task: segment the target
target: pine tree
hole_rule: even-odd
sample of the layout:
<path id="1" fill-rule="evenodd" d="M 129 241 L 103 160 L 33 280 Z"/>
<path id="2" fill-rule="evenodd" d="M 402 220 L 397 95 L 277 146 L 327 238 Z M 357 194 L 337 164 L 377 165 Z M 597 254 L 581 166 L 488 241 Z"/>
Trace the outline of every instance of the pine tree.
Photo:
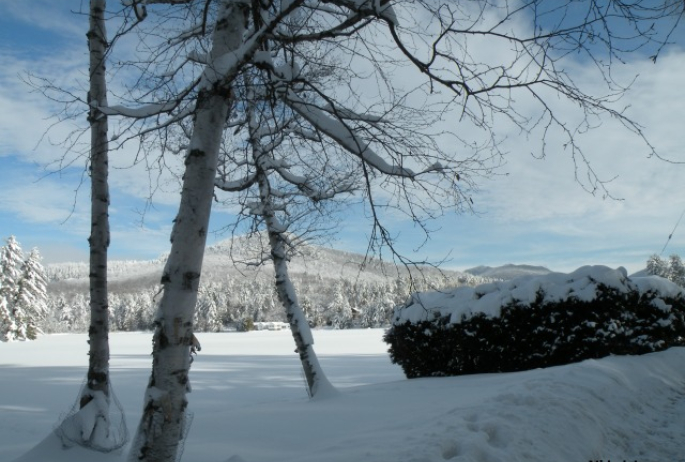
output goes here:
<path id="1" fill-rule="evenodd" d="M 61 296 L 57 301 L 55 305 L 56 306 L 55 311 L 56 309 L 55 315 L 59 324 L 60 330 L 65 331 L 72 331 L 75 323 L 75 316 L 74 311 L 71 300 L 67 301 Z"/>
<path id="2" fill-rule="evenodd" d="M 5 240 L 7 244 L 0 249 L 0 285 L 8 300 L 12 300 L 16 296 L 17 290 L 17 284 L 20 278 L 20 269 L 23 264 L 23 251 L 13 235 Z"/>
<path id="3" fill-rule="evenodd" d="M 199 296 L 194 319 L 194 330 L 202 332 L 217 332 L 221 330 L 221 320 L 220 320 L 216 303 L 216 299 L 213 295 L 213 291 L 211 289 L 208 291 L 203 293 Z"/>
<path id="4" fill-rule="evenodd" d="M 17 285 L 17 292 L 15 298 L 15 313 L 19 313 L 22 318 L 20 327 L 22 338 L 34 340 L 39 332 L 37 325 L 37 321 L 45 319 L 47 312 L 47 278 L 44 268 L 40 262 L 41 258 L 38 249 L 34 248 L 27 259 L 22 265 L 22 273 Z"/>
<path id="5" fill-rule="evenodd" d="M 650 256 L 647 262 L 647 267 L 646 269 L 648 274 L 653 275 L 664 277 L 668 277 L 668 266 L 666 262 L 657 255 L 653 254 L 654 255 Z"/>
<path id="6" fill-rule="evenodd" d="M 352 321 L 353 314 L 349 301 L 345 294 L 347 294 L 344 281 L 337 284 L 336 285 L 333 296 L 328 308 L 330 318 L 334 327 L 340 329 L 349 327 Z"/>
<path id="7" fill-rule="evenodd" d="M 14 321 L 14 318 L 9 308 L 5 297 L 0 293 L 0 341 L 6 342 L 12 340 L 16 331 L 16 325 Z"/>
<path id="8" fill-rule="evenodd" d="M 681 287 L 685 287 L 685 266 L 680 256 L 675 254 L 670 256 L 668 278 L 670 280 Z"/>
<path id="9" fill-rule="evenodd" d="M 9 314 L 4 314 L 0 313 L 2 317 L 2 330 L 0 333 L 4 341 L 8 341 L 18 339 L 25 339 L 25 326 L 23 322 L 24 315 L 21 311 L 21 307 L 16 307 L 19 281 L 21 277 L 21 268 L 23 264 L 23 253 L 19 244 L 13 235 L 6 239 L 6 245 L 0 249 L 0 299 L 3 306 L 2 311 Z"/>

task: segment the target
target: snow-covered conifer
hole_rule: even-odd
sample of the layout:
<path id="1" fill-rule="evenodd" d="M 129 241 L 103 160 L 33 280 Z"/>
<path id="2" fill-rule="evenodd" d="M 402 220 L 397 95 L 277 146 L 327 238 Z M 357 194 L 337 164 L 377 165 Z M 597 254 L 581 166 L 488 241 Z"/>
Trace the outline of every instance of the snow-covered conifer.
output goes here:
<path id="1" fill-rule="evenodd" d="M 194 331 L 215 332 L 220 331 L 222 323 L 219 315 L 216 303 L 216 299 L 211 290 L 200 295 L 197 304 L 194 321 Z"/>
<path id="2" fill-rule="evenodd" d="M 23 323 L 24 316 L 20 309 L 16 305 L 19 281 L 21 277 L 21 269 L 23 265 L 23 251 L 13 235 L 6 239 L 6 245 L 0 249 L 0 297 L 4 306 L 3 311 L 7 311 L 8 315 L 2 315 L 2 330 L 0 334 L 5 341 L 20 339 L 25 339 L 25 326 Z"/>
<path id="3" fill-rule="evenodd" d="M 337 284 L 331 301 L 328 308 L 333 326 L 337 328 L 346 328 L 352 323 L 352 309 L 346 296 L 345 293 L 344 283 L 342 283 Z"/>
<path id="4" fill-rule="evenodd" d="M 0 341 L 6 342 L 14 339 L 14 334 L 16 331 L 16 325 L 14 321 L 14 318 L 9 308 L 5 297 L 0 294 Z"/>
<path id="5" fill-rule="evenodd" d="M 648 274 L 653 275 L 664 277 L 668 277 L 668 264 L 659 256 L 654 254 L 649 257 L 647 263 L 647 267 L 646 269 Z"/>
<path id="6" fill-rule="evenodd" d="M 680 286 L 685 288 L 685 266 L 680 256 L 676 254 L 670 256 L 669 262 L 669 266 L 668 279 Z"/>
<path id="7" fill-rule="evenodd" d="M 24 259 L 22 249 L 14 236 L 11 236 L 6 239 L 6 245 L 0 249 L 0 286 L 3 293 L 7 294 L 8 300 L 13 299 L 16 295 L 17 287 L 21 274 L 21 269 Z"/>
<path id="8" fill-rule="evenodd" d="M 37 248 L 34 248 L 22 265 L 22 269 L 20 278 L 17 284 L 17 290 L 14 303 L 15 313 L 19 314 L 21 318 L 21 325 L 17 327 L 21 330 L 23 338 L 34 340 L 39 332 L 37 325 L 38 321 L 44 319 L 47 314 L 47 278 L 44 268 L 41 263 L 41 257 Z"/>

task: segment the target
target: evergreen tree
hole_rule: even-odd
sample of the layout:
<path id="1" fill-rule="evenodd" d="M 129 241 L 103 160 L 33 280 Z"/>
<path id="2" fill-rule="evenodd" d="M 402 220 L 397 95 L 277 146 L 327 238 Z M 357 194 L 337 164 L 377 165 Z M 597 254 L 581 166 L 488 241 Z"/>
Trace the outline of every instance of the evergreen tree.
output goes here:
<path id="1" fill-rule="evenodd" d="M 12 340 L 16 331 L 16 325 L 14 319 L 6 301 L 5 297 L 0 294 L 0 341 L 6 342 Z"/>
<path id="2" fill-rule="evenodd" d="M 219 316 L 215 298 L 211 290 L 204 293 L 199 296 L 198 302 L 195 314 L 194 325 L 194 330 L 202 332 L 217 332 L 221 330 L 221 320 Z"/>
<path id="3" fill-rule="evenodd" d="M 22 271 L 21 276 L 17 285 L 17 293 L 15 299 L 15 312 L 22 316 L 22 324 L 20 327 L 22 334 L 25 338 L 32 340 L 36 338 L 39 331 L 37 325 L 38 321 L 46 319 L 47 309 L 47 277 L 44 269 L 41 263 L 41 258 L 38 249 L 34 248 L 22 266 Z"/>
<path id="4" fill-rule="evenodd" d="M 73 307 L 71 302 L 66 301 L 64 298 L 60 297 L 57 301 L 55 310 L 56 310 L 55 317 L 56 315 L 61 331 L 68 331 L 72 330 L 75 323 L 75 315 Z"/>
<path id="5" fill-rule="evenodd" d="M 0 299 L 4 300 L 0 303 L 4 306 L 1 311 L 9 313 L 5 314 L 0 313 L 2 317 L 2 330 L 0 333 L 4 341 L 8 341 L 18 339 L 22 340 L 26 338 L 25 333 L 26 328 L 23 322 L 24 316 L 21 311 L 21 307 L 17 307 L 18 284 L 21 277 L 21 269 L 23 265 L 23 253 L 19 244 L 13 235 L 6 239 L 6 245 L 0 249 Z"/>
<path id="6" fill-rule="evenodd" d="M 668 277 L 669 270 L 668 268 L 668 264 L 656 254 L 651 255 L 647 262 L 647 274 L 654 275 L 664 277 Z"/>
<path id="7" fill-rule="evenodd" d="M 670 256 L 669 268 L 668 279 L 681 287 L 685 287 L 685 266 L 680 256 L 675 254 Z"/>
<path id="8" fill-rule="evenodd" d="M 17 284 L 20 278 L 20 269 L 23 264 L 23 251 L 13 235 L 6 239 L 6 245 L 0 249 L 0 286 L 8 302 L 13 300 L 17 292 Z"/>
<path id="9" fill-rule="evenodd" d="M 329 316 L 333 326 L 338 329 L 346 328 L 351 324 L 353 315 L 351 306 L 350 306 L 349 301 L 345 294 L 344 282 L 339 282 L 335 288 L 333 296 L 328 307 Z"/>

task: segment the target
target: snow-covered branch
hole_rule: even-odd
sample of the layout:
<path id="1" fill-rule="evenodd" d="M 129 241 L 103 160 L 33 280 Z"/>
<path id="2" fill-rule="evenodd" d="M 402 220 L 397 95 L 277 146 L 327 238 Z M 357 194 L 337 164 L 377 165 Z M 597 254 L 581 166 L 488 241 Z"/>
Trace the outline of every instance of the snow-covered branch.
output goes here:
<path id="1" fill-rule="evenodd" d="M 237 192 L 245 190 L 249 188 L 255 184 L 256 180 L 256 174 L 252 174 L 238 180 L 230 181 L 219 179 L 215 179 L 215 186 L 220 189 L 227 192 Z"/>
<path id="2" fill-rule="evenodd" d="M 289 88 L 284 88 L 283 93 L 286 104 L 310 123 L 318 130 L 324 133 L 346 150 L 357 157 L 377 171 L 385 175 L 410 178 L 412 179 L 419 175 L 444 169 L 438 162 L 427 169 L 418 172 L 400 165 L 392 165 L 375 152 L 371 146 L 340 118 L 330 117 L 331 109 L 325 110 L 301 98 L 296 92 Z"/>
<path id="3" fill-rule="evenodd" d="M 394 24 L 398 24 L 398 20 L 390 0 L 322 0 L 322 3 L 334 4 L 349 9 L 350 13 L 349 16 L 352 17 L 358 16 L 363 17 L 371 16 L 386 20 L 388 22 Z"/>
<path id="4" fill-rule="evenodd" d="M 165 103 L 151 104 L 135 108 L 127 107 L 119 105 L 107 106 L 98 106 L 97 109 L 102 113 L 109 116 L 121 116 L 135 118 L 146 118 L 170 112 L 178 106 L 179 102 L 175 101 L 171 101 Z"/>

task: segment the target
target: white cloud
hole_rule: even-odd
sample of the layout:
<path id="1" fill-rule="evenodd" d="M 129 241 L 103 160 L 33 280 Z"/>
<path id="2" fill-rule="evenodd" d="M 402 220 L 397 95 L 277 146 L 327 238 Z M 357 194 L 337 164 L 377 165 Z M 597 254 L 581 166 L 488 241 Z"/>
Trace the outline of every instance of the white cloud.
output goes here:
<path id="1" fill-rule="evenodd" d="M 685 207 L 685 197 L 681 194 L 685 165 L 674 165 L 648 156 L 648 148 L 640 139 L 614 121 L 605 121 L 604 125 L 577 138 L 598 175 L 606 179 L 617 177 L 607 185 L 609 193 L 623 200 L 601 199 L 601 190 L 594 196 L 585 191 L 574 178 L 574 165 L 568 151 L 561 148 L 563 141 L 558 138 L 549 140 L 550 151 L 544 160 L 533 159 L 529 141 L 511 136 L 503 146 L 509 152 L 504 169 L 509 175 L 495 178 L 483 184 L 483 191 L 475 196 L 477 209 L 484 212 L 484 221 L 510 234 L 548 233 L 550 237 L 575 239 L 576 248 L 568 249 L 568 254 L 597 252 L 614 247 L 637 248 L 643 249 L 638 261 L 644 261 L 649 253 L 660 250 L 661 245 Z M 645 134 L 661 156 L 678 161 L 685 160 L 681 147 L 685 142 L 685 133 L 682 129 L 682 122 L 685 118 L 685 105 L 679 104 L 676 78 L 685 71 L 685 51 L 675 50 L 661 57 L 657 65 L 646 60 L 615 67 L 614 71 L 623 80 L 640 73 L 640 78 L 619 104 L 629 104 L 627 114 L 645 127 Z M 672 243 L 674 251 L 685 247 L 685 239 L 675 235 Z M 570 104 L 559 113 L 562 119 L 574 118 Z M 636 266 L 636 255 L 631 253 L 629 257 Z M 553 253 L 551 249 L 531 252 L 546 252 Z"/>

